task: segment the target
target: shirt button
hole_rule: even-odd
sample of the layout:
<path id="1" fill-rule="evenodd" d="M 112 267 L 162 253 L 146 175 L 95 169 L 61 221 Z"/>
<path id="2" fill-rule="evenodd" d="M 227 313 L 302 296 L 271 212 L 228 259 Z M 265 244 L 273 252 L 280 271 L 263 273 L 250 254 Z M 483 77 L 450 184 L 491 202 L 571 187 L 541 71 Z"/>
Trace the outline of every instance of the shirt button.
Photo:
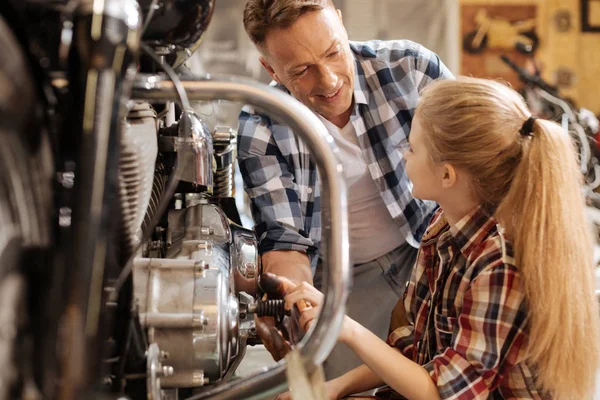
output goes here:
<path id="1" fill-rule="evenodd" d="M 307 188 L 306 191 L 308 194 L 311 194 L 313 190 L 311 189 L 313 188 Z"/>

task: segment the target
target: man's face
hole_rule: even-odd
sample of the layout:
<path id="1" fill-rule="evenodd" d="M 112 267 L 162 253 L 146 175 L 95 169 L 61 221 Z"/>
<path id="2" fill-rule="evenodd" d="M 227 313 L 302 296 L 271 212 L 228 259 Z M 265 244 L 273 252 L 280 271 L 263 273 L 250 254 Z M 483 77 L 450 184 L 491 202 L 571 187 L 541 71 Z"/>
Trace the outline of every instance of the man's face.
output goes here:
<path id="1" fill-rule="evenodd" d="M 343 25 L 340 12 L 331 7 L 305 14 L 289 27 L 284 29 L 273 29 L 267 33 L 263 47 L 265 58 L 261 57 L 261 62 L 274 80 L 283 85 L 301 102 L 327 119 L 334 123 L 348 115 L 352 102 L 354 82 L 354 67 L 346 30 Z"/>

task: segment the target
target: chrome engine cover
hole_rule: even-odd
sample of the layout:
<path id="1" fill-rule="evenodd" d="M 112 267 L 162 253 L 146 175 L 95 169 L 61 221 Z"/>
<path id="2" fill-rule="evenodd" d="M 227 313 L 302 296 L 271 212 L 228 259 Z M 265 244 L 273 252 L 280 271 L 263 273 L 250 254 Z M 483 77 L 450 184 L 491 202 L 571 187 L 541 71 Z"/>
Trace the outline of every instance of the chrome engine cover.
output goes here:
<path id="1" fill-rule="evenodd" d="M 221 380 L 229 370 L 237 365 L 236 358 L 242 353 L 240 337 L 236 281 L 247 287 L 255 287 L 258 274 L 258 255 L 254 233 L 237 226 L 233 234 L 228 219 L 220 208 L 203 200 L 198 200 L 198 204 L 193 205 L 184 210 L 170 210 L 169 215 L 168 246 L 167 259 L 136 258 L 134 262 L 134 295 L 139 311 L 141 325 L 147 329 L 150 344 L 156 343 L 165 356 L 162 362 L 172 368 L 173 375 L 160 377 L 160 387 L 167 388 L 198 387 Z"/>

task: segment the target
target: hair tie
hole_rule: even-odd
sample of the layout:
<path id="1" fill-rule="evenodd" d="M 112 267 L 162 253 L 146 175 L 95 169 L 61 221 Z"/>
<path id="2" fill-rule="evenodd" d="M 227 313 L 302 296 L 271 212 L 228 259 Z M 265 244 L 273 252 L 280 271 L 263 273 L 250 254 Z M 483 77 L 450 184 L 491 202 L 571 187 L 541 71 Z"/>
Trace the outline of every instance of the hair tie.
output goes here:
<path id="1" fill-rule="evenodd" d="M 534 122 L 538 118 L 532 115 L 526 120 L 519 131 L 521 135 L 532 137 Z"/>

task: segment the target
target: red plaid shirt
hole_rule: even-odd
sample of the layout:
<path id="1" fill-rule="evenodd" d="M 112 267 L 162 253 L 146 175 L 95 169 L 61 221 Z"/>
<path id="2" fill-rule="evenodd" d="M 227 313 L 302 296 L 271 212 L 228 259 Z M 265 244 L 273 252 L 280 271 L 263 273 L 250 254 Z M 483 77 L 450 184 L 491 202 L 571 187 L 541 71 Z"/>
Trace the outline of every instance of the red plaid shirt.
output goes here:
<path id="1" fill-rule="evenodd" d="M 397 348 L 408 358 L 424 366 L 436 383 L 441 399 L 543 399 L 534 382 L 535 371 L 523 361 L 527 342 L 527 312 L 522 281 L 514 260 L 512 247 L 498 228 L 497 222 L 479 208 L 463 218 L 451 229 L 441 209 L 436 212 L 423 238 L 413 273 L 404 296 L 404 303 L 410 325 L 396 329 L 389 336 L 388 343 Z"/>

